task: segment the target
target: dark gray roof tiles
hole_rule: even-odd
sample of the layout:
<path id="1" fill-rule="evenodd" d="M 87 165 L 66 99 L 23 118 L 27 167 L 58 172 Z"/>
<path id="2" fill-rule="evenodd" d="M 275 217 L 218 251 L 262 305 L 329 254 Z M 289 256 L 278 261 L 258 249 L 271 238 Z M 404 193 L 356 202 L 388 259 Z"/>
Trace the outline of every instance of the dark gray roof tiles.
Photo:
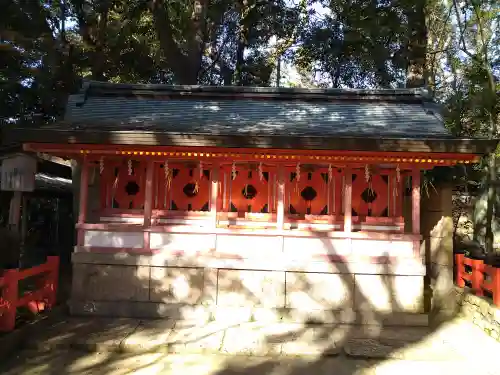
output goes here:
<path id="1" fill-rule="evenodd" d="M 115 130 L 143 130 L 187 134 L 319 136 L 352 136 L 412 138 L 429 137 L 450 137 L 444 126 L 439 107 L 429 100 L 425 90 L 322 90 L 267 88 L 167 86 L 161 85 L 120 85 L 105 83 L 92 84 L 79 94 L 70 96 L 63 125 L 68 128 L 93 128 Z M 309 95 L 314 100 L 299 100 Z"/>

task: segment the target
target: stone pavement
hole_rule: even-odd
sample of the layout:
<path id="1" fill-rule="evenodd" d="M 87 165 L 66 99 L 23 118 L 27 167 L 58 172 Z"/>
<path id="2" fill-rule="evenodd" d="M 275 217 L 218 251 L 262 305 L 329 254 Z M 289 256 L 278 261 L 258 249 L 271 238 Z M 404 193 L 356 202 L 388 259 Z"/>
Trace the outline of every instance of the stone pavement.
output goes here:
<path id="1" fill-rule="evenodd" d="M 25 351 L 0 368 L 1 374 L 130 374 L 210 374 L 216 375 L 253 374 L 281 374 L 294 375 L 315 373 L 342 374 L 398 374 L 402 372 L 434 374 L 500 374 L 500 363 L 496 359 L 500 344 L 486 335 L 478 328 L 466 321 L 457 319 L 432 330 L 423 328 L 334 325 L 307 326 L 287 323 L 231 323 L 157 320 L 144 321 L 127 319 L 79 319 L 71 318 L 51 326 L 31 339 Z"/>

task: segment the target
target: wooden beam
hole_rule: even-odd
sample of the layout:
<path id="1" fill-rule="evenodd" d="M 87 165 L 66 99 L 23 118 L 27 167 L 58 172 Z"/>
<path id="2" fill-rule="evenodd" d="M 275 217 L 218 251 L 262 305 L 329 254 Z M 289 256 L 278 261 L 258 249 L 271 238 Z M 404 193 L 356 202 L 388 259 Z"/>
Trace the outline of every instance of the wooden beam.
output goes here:
<path id="1" fill-rule="evenodd" d="M 283 166 L 278 166 L 278 174 L 277 209 L 277 229 L 281 231 L 284 227 L 285 207 L 285 173 Z"/>
<path id="2" fill-rule="evenodd" d="M 413 234 L 420 234 L 420 209 L 421 191 L 420 187 L 421 183 L 421 171 L 418 169 L 414 169 L 412 175 L 412 230 Z"/>
<path id="3" fill-rule="evenodd" d="M 344 232 L 348 233 L 352 231 L 352 171 L 349 167 L 345 171 L 344 199 Z"/>

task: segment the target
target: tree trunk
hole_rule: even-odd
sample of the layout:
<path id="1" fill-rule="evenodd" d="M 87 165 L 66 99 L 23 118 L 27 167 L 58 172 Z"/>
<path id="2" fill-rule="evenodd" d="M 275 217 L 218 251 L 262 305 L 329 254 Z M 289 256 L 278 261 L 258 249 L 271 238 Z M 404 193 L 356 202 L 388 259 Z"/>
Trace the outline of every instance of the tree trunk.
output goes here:
<path id="1" fill-rule="evenodd" d="M 204 47 L 206 31 L 206 17 L 209 0 L 194 0 L 193 12 L 189 21 L 189 31 L 186 35 L 186 42 L 180 45 L 175 37 L 173 21 L 170 16 L 168 4 L 165 0 L 150 0 L 149 5 L 153 18 L 153 22 L 157 33 L 162 51 L 167 60 L 168 66 L 175 76 L 176 83 L 181 84 L 193 85 L 198 83 L 198 76 L 200 72 Z"/>
<path id="2" fill-rule="evenodd" d="M 406 13 L 408 21 L 408 28 L 410 33 L 408 42 L 407 51 L 408 56 L 406 87 L 411 88 L 422 87 L 426 85 L 426 65 L 427 43 L 427 32 L 425 11 L 426 9 L 426 0 L 415 0 L 412 4 L 408 6 Z"/>

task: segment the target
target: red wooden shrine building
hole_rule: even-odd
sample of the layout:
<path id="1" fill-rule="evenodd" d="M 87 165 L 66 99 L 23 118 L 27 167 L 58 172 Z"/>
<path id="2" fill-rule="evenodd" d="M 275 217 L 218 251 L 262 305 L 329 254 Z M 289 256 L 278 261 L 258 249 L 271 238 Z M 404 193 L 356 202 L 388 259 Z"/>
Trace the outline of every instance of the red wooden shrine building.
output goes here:
<path id="1" fill-rule="evenodd" d="M 40 129 L 16 129 L 10 136 L 23 143 L 26 152 L 40 152 L 80 161 L 81 169 L 78 242 L 73 255 L 74 271 L 72 308 L 75 313 L 145 316 L 170 315 L 172 306 L 194 309 L 201 306 L 213 312 L 224 307 L 245 307 L 275 311 L 300 311 L 309 317 L 311 311 L 364 310 L 422 312 L 423 282 L 426 272 L 421 247 L 420 212 L 422 170 L 473 162 L 496 146 L 496 141 L 454 139 L 446 130 L 438 106 L 421 90 L 327 90 L 108 84 L 91 82 L 79 94 L 70 97 L 64 121 Z M 383 291 L 387 279 L 393 284 L 392 292 Z"/>

